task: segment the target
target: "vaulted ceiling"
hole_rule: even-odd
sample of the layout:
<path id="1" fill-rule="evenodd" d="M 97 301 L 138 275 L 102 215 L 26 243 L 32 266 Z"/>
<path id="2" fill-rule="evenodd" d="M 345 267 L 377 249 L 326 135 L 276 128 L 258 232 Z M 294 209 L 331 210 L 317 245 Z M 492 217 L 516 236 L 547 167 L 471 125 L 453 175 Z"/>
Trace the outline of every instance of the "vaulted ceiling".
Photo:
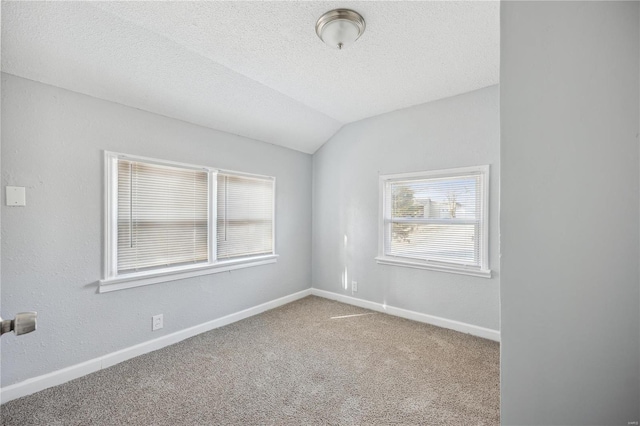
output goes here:
<path id="1" fill-rule="evenodd" d="M 163 115 L 312 154 L 345 124 L 383 113 L 499 83 L 499 1 L 434 2 L 327 2 L 321 1 L 299 2 L 175 2 L 2 2 L 2 71 Z M 341 51 L 328 48 L 315 34 L 315 21 L 325 12 L 339 7 L 356 9 L 366 20 L 366 31 L 356 43 Z"/>

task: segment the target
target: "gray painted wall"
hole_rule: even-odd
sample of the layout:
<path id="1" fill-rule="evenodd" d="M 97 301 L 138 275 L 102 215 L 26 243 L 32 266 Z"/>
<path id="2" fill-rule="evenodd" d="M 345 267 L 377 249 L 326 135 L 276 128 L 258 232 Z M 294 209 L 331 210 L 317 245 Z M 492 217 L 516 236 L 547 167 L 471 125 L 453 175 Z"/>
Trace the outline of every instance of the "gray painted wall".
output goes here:
<path id="1" fill-rule="evenodd" d="M 308 288 L 311 282 L 311 156 L 306 154 L 194 125 L 2 73 L 2 201 L 6 185 L 27 186 L 27 206 L 22 208 L 2 207 L 2 314 L 8 317 L 22 310 L 37 310 L 39 315 L 38 331 L 21 337 L 4 337 L 2 343 L 2 387 L 84 361 Z M 103 183 L 103 150 L 108 150 L 274 176 L 277 180 L 276 252 L 281 256 L 277 263 L 268 265 L 96 295 L 96 281 L 101 278 L 102 255 Z M 164 329 L 151 333 L 151 315 L 164 313 Z"/>
<path id="2" fill-rule="evenodd" d="M 590 424 L 624 425 L 639 420 L 640 393 L 639 290 L 639 149 L 639 15 L 637 2 L 503 2 L 501 21 L 501 155 L 502 333 L 501 408 L 503 424 L 551 425 Z"/>
<path id="3" fill-rule="evenodd" d="M 500 282 L 498 241 L 499 195 L 499 87 L 493 86 L 488 88 L 367 119 L 346 126 L 313 155 L 313 287 L 351 296 L 351 280 L 358 281 L 358 291 L 354 297 L 497 330 L 500 326 L 499 315 L 499 292 Z M 378 245 L 379 175 L 396 173 L 443 169 L 484 164 L 491 164 L 490 205 L 490 265 L 494 277 L 489 279 L 432 271 L 376 264 L 375 259 Z M 349 289 L 342 288 L 342 272 L 347 268 Z M 344 248 L 345 235 L 348 243 Z"/>

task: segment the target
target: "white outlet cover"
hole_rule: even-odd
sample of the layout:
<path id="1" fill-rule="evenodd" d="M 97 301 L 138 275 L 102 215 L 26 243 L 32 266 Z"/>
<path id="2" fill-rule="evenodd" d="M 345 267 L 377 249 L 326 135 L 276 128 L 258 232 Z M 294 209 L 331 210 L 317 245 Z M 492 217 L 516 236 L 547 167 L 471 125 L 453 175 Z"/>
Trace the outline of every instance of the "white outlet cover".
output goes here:
<path id="1" fill-rule="evenodd" d="M 159 314 L 159 315 L 152 316 L 152 331 L 155 331 L 163 328 L 163 314 Z"/>

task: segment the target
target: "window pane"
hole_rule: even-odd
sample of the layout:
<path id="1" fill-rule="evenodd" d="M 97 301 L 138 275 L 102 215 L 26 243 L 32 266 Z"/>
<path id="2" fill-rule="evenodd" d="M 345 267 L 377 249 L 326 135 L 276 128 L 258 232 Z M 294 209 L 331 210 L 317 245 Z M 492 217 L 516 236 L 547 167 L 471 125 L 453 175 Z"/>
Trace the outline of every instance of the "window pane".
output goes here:
<path id="1" fill-rule="evenodd" d="M 415 259 L 428 260 L 469 265 L 479 265 L 479 247 L 476 235 L 477 225 L 461 224 L 421 224 L 393 223 L 392 228 L 390 246 L 387 255 L 398 256 Z"/>
<path id="2" fill-rule="evenodd" d="M 208 172 L 125 160 L 120 159 L 118 165 L 118 273 L 123 272 L 208 261 Z"/>
<path id="3" fill-rule="evenodd" d="M 479 176 L 466 176 L 468 177 L 437 179 L 419 180 L 400 182 L 391 183 L 392 198 L 391 202 L 392 212 L 392 217 L 416 217 L 440 219 L 466 219 L 477 220 L 479 213 L 479 199 L 477 192 L 479 181 Z"/>
<path id="4" fill-rule="evenodd" d="M 246 256 L 273 253 L 273 216 L 274 182 L 270 179 L 251 178 L 229 174 L 218 174 L 217 208 L 217 259 L 225 259 Z"/>

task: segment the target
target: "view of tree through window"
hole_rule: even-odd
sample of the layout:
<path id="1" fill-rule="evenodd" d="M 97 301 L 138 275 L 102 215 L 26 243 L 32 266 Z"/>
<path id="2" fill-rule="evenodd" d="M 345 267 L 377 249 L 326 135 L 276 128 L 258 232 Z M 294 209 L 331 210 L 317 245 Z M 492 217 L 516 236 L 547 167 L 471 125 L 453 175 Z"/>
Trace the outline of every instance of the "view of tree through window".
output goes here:
<path id="1" fill-rule="evenodd" d="M 408 218 L 421 216 L 423 212 L 422 206 L 416 203 L 413 190 L 411 187 L 403 185 L 398 185 L 393 188 L 392 202 L 393 208 L 393 217 L 403 217 Z M 393 229 L 393 239 L 399 241 L 407 241 L 411 233 L 415 231 L 415 225 L 398 223 Z"/>

